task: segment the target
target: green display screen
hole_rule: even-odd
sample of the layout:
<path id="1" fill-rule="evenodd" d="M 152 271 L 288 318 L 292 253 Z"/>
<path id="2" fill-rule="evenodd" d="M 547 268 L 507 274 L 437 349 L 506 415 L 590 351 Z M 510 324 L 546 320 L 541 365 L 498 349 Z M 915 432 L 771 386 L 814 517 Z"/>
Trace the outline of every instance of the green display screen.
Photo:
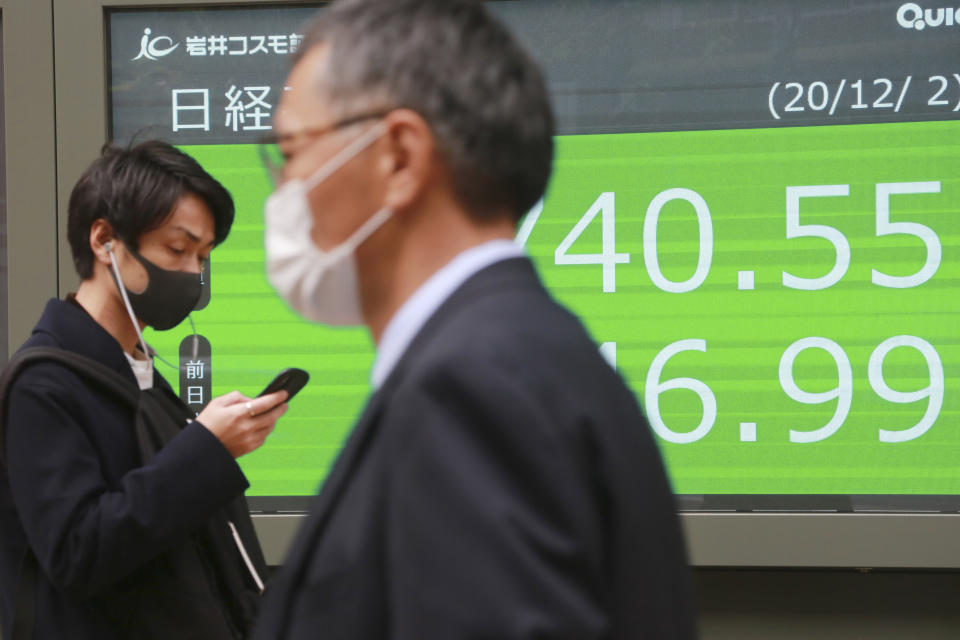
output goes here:
<path id="1" fill-rule="evenodd" d="M 512 30 L 544 70 L 557 123 L 555 168 L 547 196 L 522 221 L 517 235 L 551 293 L 581 318 L 603 356 L 619 371 L 644 407 L 683 509 L 960 510 L 960 310 L 960 72 L 956 60 L 960 14 L 896 0 L 863 0 L 858 2 L 767 0 L 519 0 L 485 3 Z M 193 409 L 234 389 L 253 396 L 286 366 L 306 369 L 312 376 L 263 448 L 240 459 L 261 509 L 301 508 L 323 481 L 367 399 L 375 348 L 365 329 L 332 329 L 304 322 L 275 295 L 265 277 L 262 207 L 271 189 L 255 144 L 272 127 L 292 53 L 300 44 L 314 3 L 109 11 L 111 138 L 122 144 L 145 137 L 163 137 L 191 154 L 231 191 L 238 209 L 230 237 L 212 255 L 209 293 L 193 316 L 203 347 L 192 356 L 189 324 L 147 338 L 175 366 L 168 379 Z"/>
<path id="2" fill-rule="evenodd" d="M 955 460 L 960 456 L 960 341 L 958 335 L 960 264 L 960 125 L 954 121 L 793 128 L 566 136 L 558 137 L 555 170 L 547 198 L 525 218 L 518 234 L 553 296 L 580 316 L 609 362 L 622 374 L 643 405 L 663 451 L 677 494 L 960 494 Z M 271 290 L 264 273 L 262 204 L 270 189 L 253 145 L 184 146 L 232 192 L 239 210 L 230 238 L 212 254 L 211 304 L 194 314 L 198 330 L 211 342 L 213 396 L 236 389 L 253 396 L 281 368 L 295 366 L 309 370 L 311 378 L 264 447 L 241 460 L 255 495 L 312 495 L 327 472 L 367 397 L 374 349 L 365 329 L 328 329 L 299 320 Z M 147 337 L 162 354 L 174 360 L 189 325 Z"/>

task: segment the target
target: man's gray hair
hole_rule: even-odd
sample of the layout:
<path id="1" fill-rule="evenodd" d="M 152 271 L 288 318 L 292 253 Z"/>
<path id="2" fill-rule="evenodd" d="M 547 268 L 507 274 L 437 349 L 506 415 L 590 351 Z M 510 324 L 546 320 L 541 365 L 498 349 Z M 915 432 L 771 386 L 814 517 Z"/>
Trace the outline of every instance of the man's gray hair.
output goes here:
<path id="1" fill-rule="evenodd" d="M 505 27 L 476 0 L 341 0 L 322 10 L 306 30 L 294 64 L 316 45 L 329 46 L 326 64 L 317 77 L 318 86 L 339 118 L 379 109 L 408 108 L 420 114 L 429 125 L 451 173 L 456 196 L 472 214 L 481 218 L 508 207 L 517 219 L 543 197 L 552 167 L 554 120 L 541 71 Z"/>

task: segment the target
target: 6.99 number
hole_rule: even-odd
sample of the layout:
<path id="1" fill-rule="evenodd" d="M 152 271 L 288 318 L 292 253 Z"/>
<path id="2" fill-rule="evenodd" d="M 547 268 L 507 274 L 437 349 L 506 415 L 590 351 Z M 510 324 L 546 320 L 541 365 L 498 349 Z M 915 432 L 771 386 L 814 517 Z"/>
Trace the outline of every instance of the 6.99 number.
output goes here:
<path id="1" fill-rule="evenodd" d="M 904 404 L 928 400 L 927 408 L 919 422 L 904 429 L 879 429 L 879 441 L 889 443 L 905 442 L 922 436 L 934 425 L 943 405 L 945 377 L 942 362 L 935 348 L 928 342 L 916 336 L 898 335 L 887 339 L 874 349 L 868 361 L 868 379 L 873 390 L 879 397 L 890 402 Z M 789 436 L 790 442 L 809 443 L 821 441 L 836 433 L 849 415 L 853 394 L 853 376 L 849 358 L 840 345 L 825 337 L 807 337 L 796 341 L 785 350 L 779 362 L 779 379 L 782 390 L 792 399 L 805 404 L 821 404 L 837 399 L 837 406 L 833 416 L 824 426 L 808 431 L 790 429 Z M 707 351 L 706 341 L 702 339 L 686 339 L 672 343 L 659 352 L 649 368 L 644 389 L 644 404 L 651 426 L 660 437 L 669 442 L 681 444 L 696 442 L 708 434 L 713 427 L 717 416 L 717 403 L 714 393 L 704 381 L 683 377 L 660 381 L 666 364 L 676 354 L 686 351 Z M 888 354 L 896 348 L 913 348 L 925 358 L 930 382 L 925 388 L 907 392 L 892 389 L 883 377 L 883 363 Z M 820 349 L 827 352 L 835 361 L 837 369 L 837 385 L 831 391 L 811 392 L 800 389 L 795 380 L 793 370 L 796 357 L 806 349 Z M 662 393 L 676 389 L 686 389 L 698 394 L 704 409 L 700 423 L 689 432 L 675 432 L 664 423 L 659 406 L 659 398 Z"/>

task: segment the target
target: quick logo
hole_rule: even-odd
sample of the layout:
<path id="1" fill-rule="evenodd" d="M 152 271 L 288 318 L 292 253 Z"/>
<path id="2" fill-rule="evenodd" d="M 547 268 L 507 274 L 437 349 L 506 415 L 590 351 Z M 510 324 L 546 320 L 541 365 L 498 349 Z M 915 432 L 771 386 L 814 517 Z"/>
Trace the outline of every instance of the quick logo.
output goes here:
<path id="1" fill-rule="evenodd" d="M 944 26 L 955 26 L 960 25 L 960 7 L 953 8 L 945 7 L 933 9 L 927 8 L 925 9 L 916 3 L 910 2 L 902 5 L 898 10 L 896 18 L 901 27 L 921 31 L 928 27 L 933 28 Z"/>

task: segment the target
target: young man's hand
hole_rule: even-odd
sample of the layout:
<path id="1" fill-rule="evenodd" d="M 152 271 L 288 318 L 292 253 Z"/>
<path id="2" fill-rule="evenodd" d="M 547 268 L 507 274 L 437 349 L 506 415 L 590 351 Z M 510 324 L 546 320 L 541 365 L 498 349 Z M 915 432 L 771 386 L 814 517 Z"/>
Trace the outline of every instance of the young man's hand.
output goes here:
<path id="1" fill-rule="evenodd" d="M 237 458 L 259 448 L 274 428 L 277 421 L 287 410 L 288 405 L 284 402 L 287 398 L 287 392 L 282 390 L 265 396 L 251 399 L 237 391 L 212 399 L 196 419 L 216 436 L 233 457 Z"/>

